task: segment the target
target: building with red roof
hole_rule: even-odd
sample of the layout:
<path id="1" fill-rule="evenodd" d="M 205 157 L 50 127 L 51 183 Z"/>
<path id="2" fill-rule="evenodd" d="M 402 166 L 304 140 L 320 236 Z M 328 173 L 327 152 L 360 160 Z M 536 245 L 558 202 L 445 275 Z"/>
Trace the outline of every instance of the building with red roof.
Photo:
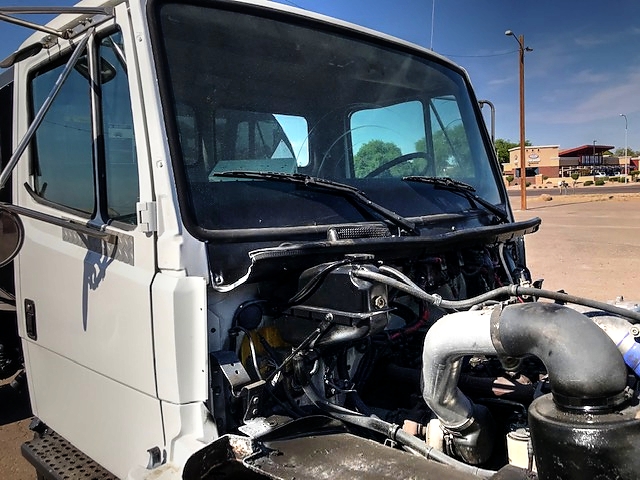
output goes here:
<path id="1" fill-rule="evenodd" d="M 525 146 L 525 152 L 526 176 L 531 183 L 535 183 L 536 176 L 553 178 L 560 177 L 570 177 L 572 173 L 577 172 L 584 176 L 601 174 L 611 176 L 623 174 L 637 168 L 637 159 L 632 160 L 628 158 L 614 156 L 608 153 L 615 148 L 610 145 L 601 145 L 595 143 L 567 149 L 560 150 L 559 145 L 537 146 Z M 520 147 L 509 149 L 510 161 L 504 164 L 503 169 L 505 175 L 513 175 L 516 179 L 520 178 Z"/>

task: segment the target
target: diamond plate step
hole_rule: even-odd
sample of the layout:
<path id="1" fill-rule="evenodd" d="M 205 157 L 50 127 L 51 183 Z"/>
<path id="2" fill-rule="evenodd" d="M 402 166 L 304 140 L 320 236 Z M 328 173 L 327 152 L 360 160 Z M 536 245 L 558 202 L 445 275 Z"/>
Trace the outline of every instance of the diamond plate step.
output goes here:
<path id="1" fill-rule="evenodd" d="M 23 456 L 34 466 L 38 474 L 38 479 L 47 480 L 117 480 L 117 478 L 56 433 L 48 429 L 42 434 L 36 434 L 34 439 L 23 444 L 21 448 Z"/>

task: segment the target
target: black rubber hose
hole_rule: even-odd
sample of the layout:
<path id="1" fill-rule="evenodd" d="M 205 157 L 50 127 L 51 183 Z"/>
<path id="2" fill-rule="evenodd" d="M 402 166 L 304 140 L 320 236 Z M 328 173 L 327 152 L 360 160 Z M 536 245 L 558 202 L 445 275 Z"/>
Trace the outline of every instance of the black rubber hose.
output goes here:
<path id="1" fill-rule="evenodd" d="M 492 338 L 497 351 L 508 356 L 519 357 L 530 354 L 539 358 L 545 365 L 549 374 L 551 387 L 555 402 L 567 408 L 582 409 L 607 409 L 624 400 L 624 393 L 627 383 L 627 370 L 623 359 L 614 343 L 591 319 L 568 307 L 550 303 L 527 303 L 508 306 L 492 318 Z"/>
<path id="2" fill-rule="evenodd" d="M 609 312 L 623 317 L 633 324 L 640 323 L 640 313 L 603 302 L 598 301 L 576 296 L 564 293 L 539 289 L 532 287 L 522 287 L 514 286 L 518 295 L 526 295 L 550 299 L 560 301 L 565 303 L 569 303 L 582 305 Z"/>
<path id="3" fill-rule="evenodd" d="M 511 285 L 498 288 L 472 298 L 456 301 L 442 299 L 439 295 L 433 295 L 424 291 L 412 282 L 403 281 L 392 278 L 384 274 L 373 272 L 363 269 L 353 271 L 354 276 L 368 280 L 375 281 L 406 292 L 431 304 L 447 309 L 454 310 L 467 309 L 490 300 L 503 297 L 516 296 L 528 296 L 551 299 L 563 302 L 587 306 L 601 310 L 623 317 L 633 324 L 640 323 L 640 313 L 605 303 L 559 292 L 550 291 L 536 288 Z"/>

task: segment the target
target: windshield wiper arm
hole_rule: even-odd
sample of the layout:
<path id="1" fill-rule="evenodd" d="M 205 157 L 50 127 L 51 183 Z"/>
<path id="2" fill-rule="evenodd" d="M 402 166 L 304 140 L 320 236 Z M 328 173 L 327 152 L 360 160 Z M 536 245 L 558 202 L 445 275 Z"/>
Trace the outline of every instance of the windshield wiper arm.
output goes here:
<path id="1" fill-rule="evenodd" d="M 376 213 L 396 226 L 404 230 L 412 235 L 419 236 L 420 232 L 414 223 L 398 214 L 374 202 L 367 197 L 365 193 L 353 186 L 334 181 L 297 173 L 266 172 L 250 171 L 227 171 L 214 173 L 213 176 L 222 177 L 261 179 L 292 183 L 302 185 L 308 188 L 320 190 L 344 196 L 345 198 L 350 199 Z"/>
<path id="2" fill-rule="evenodd" d="M 500 220 L 505 223 L 509 221 L 507 213 L 487 200 L 477 195 L 473 186 L 461 181 L 456 180 L 449 177 L 412 176 L 403 177 L 403 181 L 426 183 L 434 185 L 435 187 L 444 189 L 461 194 L 469 200 L 473 204 L 478 204 L 494 215 Z"/>

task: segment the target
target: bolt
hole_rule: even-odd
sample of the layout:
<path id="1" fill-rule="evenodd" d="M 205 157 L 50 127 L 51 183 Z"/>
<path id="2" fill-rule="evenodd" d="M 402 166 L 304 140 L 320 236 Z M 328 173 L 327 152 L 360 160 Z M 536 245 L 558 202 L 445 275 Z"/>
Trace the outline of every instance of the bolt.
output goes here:
<path id="1" fill-rule="evenodd" d="M 387 303 L 385 298 L 381 296 L 376 296 L 373 300 L 373 302 L 376 308 L 381 309 L 386 307 Z"/>

